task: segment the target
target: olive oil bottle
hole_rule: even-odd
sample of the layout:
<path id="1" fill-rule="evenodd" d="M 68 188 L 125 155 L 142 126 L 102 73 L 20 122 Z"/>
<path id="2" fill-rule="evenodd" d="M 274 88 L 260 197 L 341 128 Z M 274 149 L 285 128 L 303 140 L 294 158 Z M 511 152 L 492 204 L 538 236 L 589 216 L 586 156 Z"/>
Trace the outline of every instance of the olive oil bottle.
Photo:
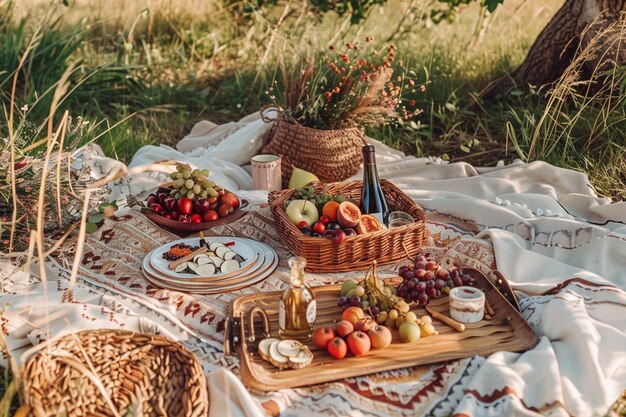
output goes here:
<path id="1" fill-rule="evenodd" d="M 306 286 L 304 279 L 304 269 L 306 265 L 306 259 L 299 257 L 293 257 L 289 259 L 289 265 L 291 268 L 291 285 L 283 293 L 279 302 L 279 336 L 283 339 L 294 339 L 304 341 L 310 340 L 313 331 L 313 327 L 316 317 L 316 301 L 314 295 L 308 286 Z"/>

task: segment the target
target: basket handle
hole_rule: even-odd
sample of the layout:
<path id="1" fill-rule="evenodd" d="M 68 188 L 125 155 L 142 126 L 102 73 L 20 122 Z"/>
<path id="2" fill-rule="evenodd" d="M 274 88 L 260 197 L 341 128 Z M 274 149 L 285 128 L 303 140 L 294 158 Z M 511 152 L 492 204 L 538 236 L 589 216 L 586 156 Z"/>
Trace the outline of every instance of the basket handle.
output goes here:
<path id="1" fill-rule="evenodd" d="M 249 327 L 250 335 L 247 340 L 252 344 L 256 338 L 254 328 L 254 320 L 256 315 L 261 315 L 263 323 L 264 330 L 263 334 L 264 338 L 270 338 L 270 330 L 269 319 L 267 314 L 260 306 L 256 306 L 249 312 Z"/>
<path id="2" fill-rule="evenodd" d="M 261 120 L 266 123 L 276 122 L 282 113 L 282 111 L 281 110 L 272 105 L 266 105 L 261 108 L 260 113 Z M 267 110 L 275 110 L 277 114 L 276 117 L 272 118 L 266 115 Z"/>

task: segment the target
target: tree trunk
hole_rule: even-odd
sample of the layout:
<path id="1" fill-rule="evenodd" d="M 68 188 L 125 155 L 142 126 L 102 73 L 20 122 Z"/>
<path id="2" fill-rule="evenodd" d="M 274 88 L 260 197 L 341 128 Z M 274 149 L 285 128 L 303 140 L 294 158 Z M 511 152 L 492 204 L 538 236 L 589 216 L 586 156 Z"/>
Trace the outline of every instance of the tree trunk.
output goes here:
<path id="1" fill-rule="evenodd" d="M 615 65 L 626 65 L 626 13 L 626 0 L 567 0 L 540 34 L 531 48 L 525 60 L 513 73 L 505 75 L 493 81 L 484 88 L 480 96 L 492 96 L 515 87 L 525 87 L 529 84 L 539 86 L 556 82 L 576 57 L 582 58 L 581 75 L 585 80 L 591 79 L 593 72 L 610 68 Z M 581 52 L 586 54 L 580 57 Z"/>

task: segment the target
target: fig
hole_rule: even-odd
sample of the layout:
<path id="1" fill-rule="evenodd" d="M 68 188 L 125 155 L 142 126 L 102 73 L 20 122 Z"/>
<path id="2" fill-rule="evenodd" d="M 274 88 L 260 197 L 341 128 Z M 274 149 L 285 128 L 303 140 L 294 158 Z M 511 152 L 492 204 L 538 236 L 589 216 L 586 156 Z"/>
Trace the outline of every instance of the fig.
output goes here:
<path id="1" fill-rule="evenodd" d="M 351 228 L 355 227 L 359 223 L 361 216 L 361 212 L 359 208 L 354 204 L 350 202 L 346 201 L 340 204 L 337 214 L 337 219 L 339 224 L 344 228 Z"/>
<path id="2" fill-rule="evenodd" d="M 370 233 L 378 231 L 383 230 L 382 224 L 374 217 L 370 215 L 363 215 L 360 220 L 356 228 L 356 232 L 359 234 L 363 234 Z"/>

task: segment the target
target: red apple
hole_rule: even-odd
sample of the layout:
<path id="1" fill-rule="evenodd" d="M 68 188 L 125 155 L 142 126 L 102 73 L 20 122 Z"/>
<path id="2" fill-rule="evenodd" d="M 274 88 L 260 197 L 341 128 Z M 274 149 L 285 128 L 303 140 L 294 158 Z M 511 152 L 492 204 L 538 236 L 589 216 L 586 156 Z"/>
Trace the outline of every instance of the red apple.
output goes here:
<path id="1" fill-rule="evenodd" d="M 218 220 L 219 218 L 219 214 L 214 210 L 207 210 L 203 215 L 203 219 L 205 222 L 209 222 Z"/>
<path id="2" fill-rule="evenodd" d="M 151 210 L 156 213 L 160 213 L 163 211 L 163 207 L 158 203 L 153 203 L 150 207 Z"/>
<path id="3" fill-rule="evenodd" d="M 332 340 L 335 336 L 335 331 L 330 327 L 327 326 L 323 327 L 319 327 L 314 330 L 312 337 L 313 344 L 317 347 L 321 349 L 325 349 L 328 344 L 328 342 Z"/>
<path id="4" fill-rule="evenodd" d="M 354 331 L 354 327 L 353 325 L 350 321 L 346 320 L 342 320 L 337 323 L 336 328 L 338 334 L 342 337 L 346 337 L 346 336 Z"/>
<path id="5" fill-rule="evenodd" d="M 392 334 L 390 330 L 384 326 L 378 325 L 367 331 L 369 337 L 371 342 L 372 348 L 377 349 L 381 349 L 386 347 L 390 345 L 392 340 Z"/>
<path id="6" fill-rule="evenodd" d="M 230 204 L 223 204 L 219 206 L 218 211 L 220 218 L 224 218 L 233 213 L 234 209 Z"/>
<path id="7" fill-rule="evenodd" d="M 190 219 L 191 223 L 195 223 L 197 224 L 202 222 L 202 217 L 200 214 L 194 213 L 190 216 Z"/>
<path id="8" fill-rule="evenodd" d="M 369 351 L 371 347 L 371 343 L 370 339 L 366 333 L 360 331 L 356 331 L 349 334 L 346 339 L 350 352 L 356 356 L 363 355 Z"/>
<path id="9" fill-rule="evenodd" d="M 190 217 L 187 215 L 179 215 L 178 221 L 182 223 L 190 223 Z"/>
<path id="10" fill-rule="evenodd" d="M 182 215 L 190 215 L 192 212 L 193 208 L 193 204 L 192 200 L 186 197 L 181 197 L 177 202 L 177 211 Z"/>
<path id="11" fill-rule="evenodd" d="M 341 337 L 336 337 L 327 343 L 327 350 L 330 355 L 336 359 L 343 359 L 347 354 L 348 349 L 346 343 Z"/>
<path id="12" fill-rule="evenodd" d="M 231 205 L 234 209 L 238 208 L 240 204 L 239 198 L 234 194 L 229 192 L 227 192 L 220 198 L 220 202 L 223 204 L 227 204 Z"/>
<path id="13" fill-rule="evenodd" d="M 201 215 L 203 214 L 210 209 L 210 204 L 208 200 L 209 199 L 199 198 L 194 204 L 194 208 L 193 210 L 197 213 Z"/>
<path id="14" fill-rule="evenodd" d="M 350 322 L 354 325 L 360 320 L 365 317 L 365 315 L 363 311 L 360 307 L 352 306 L 344 310 L 341 316 L 342 320 L 346 320 Z"/>

